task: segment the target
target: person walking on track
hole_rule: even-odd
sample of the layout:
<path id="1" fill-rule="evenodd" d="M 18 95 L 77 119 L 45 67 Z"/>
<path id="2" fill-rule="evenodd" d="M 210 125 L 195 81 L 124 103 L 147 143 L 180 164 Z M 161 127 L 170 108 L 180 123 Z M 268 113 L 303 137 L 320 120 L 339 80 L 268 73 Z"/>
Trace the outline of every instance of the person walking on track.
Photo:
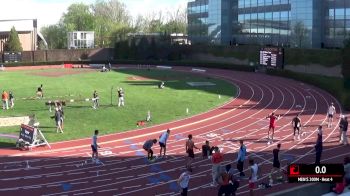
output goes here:
<path id="1" fill-rule="evenodd" d="M 266 119 L 269 119 L 269 123 L 268 136 L 268 144 L 269 144 L 273 143 L 274 129 L 275 131 L 276 124 L 276 120 L 277 120 L 281 117 L 274 114 L 276 113 L 272 113 L 272 114 L 266 117 Z M 270 136 L 270 130 L 272 130 L 271 139 Z"/>
<path id="2" fill-rule="evenodd" d="M 123 106 L 124 106 L 124 92 L 122 88 L 119 88 L 117 94 L 118 92 L 118 107 Z"/>
<path id="3" fill-rule="evenodd" d="M 94 133 L 93 137 L 92 138 L 91 148 L 92 150 L 92 160 L 93 162 L 97 162 L 99 161 L 98 156 L 98 148 L 100 148 L 100 147 L 97 143 L 97 139 L 99 132 L 99 130 L 95 130 Z"/>
<path id="4" fill-rule="evenodd" d="M 241 178 L 242 177 L 245 176 L 245 175 L 243 171 L 245 158 L 246 156 L 246 146 L 242 143 L 245 141 L 241 140 L 239 141 L 240 143 L 240 148 L 238 152 L 237 161 L 237 168 L 240 173 Z"/>
<path id="5" fill-rule="evenodd" d="M 333 118 L 336 113 L 336 110 L 334 106 L 334 103 L 332 102 L 328 109 L 327 117 L 328 119 L 328 128 L 331 128 L 333 123 Z"/>
<path id="6" fill-rule="evenodd" d="M 212 177 L 213 183 L 212 181 L 212 186 L 217 186 L 218 184 L 218 179 L 221 172 L 221 163 L 223 160 L 223 154 L 221 153 L 220 152 L 218 147 L 215 147 L 214 150 L 215 153 L 212 156 Z"/>
<path id="7" fill-rule="evenodd" d="M 293 128 L 293 132 L 294 140 L 298 139 L 299 141 L 300 139 L 300 132 L 301 124 L 301 120 L 299 116 L 299 114 L 297 114 L 297 116 L 293 118 L 292 123 Z M 296 130 L 298 131 L 297 134 L 298 134 L 296 137 Z"/>
<path id="8" fill-rule="evenodd" d="M 190 175 L 192 171 L 191 172 L 190 168 L 187 168 L 185 172 L 182 173 L 177 181 L 177 182 L 181 188 L 181 196 L 187 196 L 189 180 L 190 180 Z"/>
<path id="9" fill-rule="evenodd" d="M 164 150 L 163 155 L 164 159 L 166 156 L 166 145 L 168 138 L 170 134 L 170 129 L 167 129 L 166 133 L 165 131 L 161 136 L 160 134 L 159 141 L 160 149 L 160 153 L 159 157 L 160 156 L 162 155 L 162 151 Z"/>
<path id="10" fill-rule="evenodd" d="M 147 157 L 149 161 L 153 161 L 154 160 L 153 157 L 153 152 L 152 148 L 153 144 L 156 144 L 157 143 L 157 139 L 151 139 L 149 140 L 148 140 L 144 143 L 143 148 L 146 152 L 147 150 L 148 155 L 147 153 Z"/>
<path id="11" fill-rule="evenodd" d="M 317 135 L 317 139 L 315 147 L 316 155 L 315 165 L 316 164 L 320 164 L 321 157 L 323 149 L 322 133 L 322 126 L 319 126 Z"/>
<path id="12" fill-rule="evenodd" d="M 188 136 L 188 140 L 186 142 L 186 151 L 188 154 L 188 158 L 186 166 L 186 168 L 190 169 L 191 173 L 192 171 L 192 167 L 191 167 L 194 157 L 194 147 L 195 149 L 199 149 L 199 148 L 195 146 L 194 142 L 192 140 L 192 134 L 189 134 Z"/>

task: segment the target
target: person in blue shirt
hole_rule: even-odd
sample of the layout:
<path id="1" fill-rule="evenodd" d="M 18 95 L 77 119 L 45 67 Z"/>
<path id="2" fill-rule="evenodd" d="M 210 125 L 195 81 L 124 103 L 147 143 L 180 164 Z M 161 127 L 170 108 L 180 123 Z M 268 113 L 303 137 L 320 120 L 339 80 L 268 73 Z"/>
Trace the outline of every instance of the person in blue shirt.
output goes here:
<path id="1" fill-rule="evenodd" d="M 244 166 L 244 162 L 246 154 L 246 147 L 243 143 L 243 140 L 240 140 L 240 148 L 238 152 L 237 163 L 237 168 L 240 173 L 240 176 L 245 176 L 244 172 L 243 171 Z"/>

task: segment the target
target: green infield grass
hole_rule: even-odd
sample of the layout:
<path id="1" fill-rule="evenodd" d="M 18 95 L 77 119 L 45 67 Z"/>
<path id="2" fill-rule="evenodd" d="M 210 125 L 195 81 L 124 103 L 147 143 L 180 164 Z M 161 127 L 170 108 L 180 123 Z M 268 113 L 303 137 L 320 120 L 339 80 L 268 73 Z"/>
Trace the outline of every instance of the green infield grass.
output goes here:
<path id="1" fill-rule="evenodd" d="M 137 128 L 135 123 L 146 118 L 149 109 L 153 120 L 145 126 L 153 125 L 180 119 L 203 112 L 223 104 L 236 96 L 237 90 L 234 86 L 226 81 L 196 74 L 164 70 L 123 69 L 104 73 L 93 70 L 82 71 L 78 69 L 48 69 L 46 70 L 39 70 L 4 72 L 0 72 L 0 90 L 12 91 L 15 98 L 15 105 L 14 109 L 4 110 L 0 109 L 0 117 L 9 117 L 35 115 L 48 142 L 54 142 L 89 137 L 93 134 L 93 130 L 99 129 L 101 134 L 106 134 L 120 132 Z M 68 102 L 65 107 L 64 134 L 56 133 L 55 121 L 50 117 L 54 115 L 44 103 L 50 100 L 64 100 Z M 95 110 L 92 107 L 92 102 L 86 102 L 85 98 L 92 98 L 93 90 L 97 90 L 100 97 L 100 108 Z M 125 92 L 125 107 L 117 108 L 117 90 L 120 86 Z M 0 127 L 0 133 L 18 135 L 20 126 L 12 126 L 10 127 Z M 0 147 L 14 146 L 15 140 L 0 138 Z M 30 99 L 36 96 L 36 89 L 43 83 L 44 99 Z M 186 82 L 211 82 L 216 86 L 190 86 Z M 165 89 L 159 89 L 158 85 L 161 81 L 165 81 Z M 83 101 L 70 103 L 71 99 Z M 185 113 L 187 107 L 190 114 Z"/>

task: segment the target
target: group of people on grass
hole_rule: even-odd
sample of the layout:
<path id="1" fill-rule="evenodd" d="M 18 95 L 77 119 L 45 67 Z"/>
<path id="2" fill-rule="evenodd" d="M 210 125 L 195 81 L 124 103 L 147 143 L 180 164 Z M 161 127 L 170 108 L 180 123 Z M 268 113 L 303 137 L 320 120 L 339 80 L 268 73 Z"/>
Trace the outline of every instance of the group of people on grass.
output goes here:
<path id="1" fill-rule="evenodd" d="M 2 109 L 4 110 L 8 110 L 9 108 L 13 108 L 14 106 L 14 96 L 12 92 L 10 90 L 8 94 L 8 92 L 4 90 L 2 93 Z"/>

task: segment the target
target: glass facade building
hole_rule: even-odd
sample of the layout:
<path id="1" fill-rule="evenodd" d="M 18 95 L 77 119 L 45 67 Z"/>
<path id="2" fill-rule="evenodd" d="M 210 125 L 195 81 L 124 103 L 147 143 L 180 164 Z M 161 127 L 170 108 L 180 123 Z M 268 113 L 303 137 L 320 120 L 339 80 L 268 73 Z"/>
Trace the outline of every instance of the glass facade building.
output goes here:
<path id="1" fill-rule="evenodd" d="M 342 47 L 344 39 L 350 36 L 350 0 L 196 0 L 188 3 L 188 33 L 189 37 L 193 43 L 199 42 L 203 42 L 228 45 L 229 44 L 254 44 L 284 46 L 313 48 L 332 47 Z"/>

